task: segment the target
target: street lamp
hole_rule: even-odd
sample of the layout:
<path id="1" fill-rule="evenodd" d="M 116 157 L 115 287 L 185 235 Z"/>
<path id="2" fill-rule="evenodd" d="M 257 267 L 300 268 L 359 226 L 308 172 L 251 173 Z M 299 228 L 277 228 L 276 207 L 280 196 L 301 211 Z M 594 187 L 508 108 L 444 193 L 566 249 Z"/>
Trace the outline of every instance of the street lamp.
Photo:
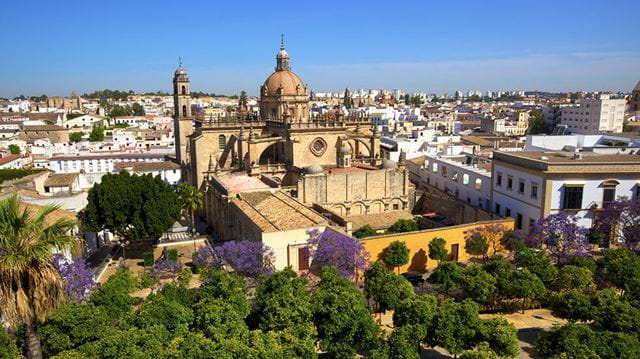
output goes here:
<path id="1" fill-rule="evenodd" d="M 119 241 L 119 245 L 122 247 L 123 255 L 123 260 L 126 260 L 125 249 L 126 246 L 130 244 L 131 243 L 127 240 L 128 241 L 121 241 L 123 240 Z"/>

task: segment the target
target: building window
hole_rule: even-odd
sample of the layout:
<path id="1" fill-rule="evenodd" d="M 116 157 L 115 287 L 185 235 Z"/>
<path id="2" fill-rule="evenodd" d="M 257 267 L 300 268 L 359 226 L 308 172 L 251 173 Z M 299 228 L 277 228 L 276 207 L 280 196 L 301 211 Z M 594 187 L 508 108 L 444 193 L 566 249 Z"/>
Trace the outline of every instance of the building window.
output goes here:
<path id="1" fill-rule="evenodd" d="M 495 203 L 495 213 L 499 215 L 500 215 L 501 211 L 499 210 L 501 210 L 500 206 L 501 207 L 499 203 Z"/>
<path id="2" fill-rule="evenodd" d="M 442 166 L 442 175 L 443 177 L 447 177 L 447 168 L 446 166 Z"/>
<path id="3" fill-rule="evenodd" d="M 518 191 L 519 194 L 524 194 L 525 188 L 525 184 L 524 180 L 519 180 L 519 184 Z"/>
<path id="4" fill-rule="evenodd" d="M 508 190 L 512 190 L 513 186 L 513 178 L 512 176 L 508 176 L 507 184 L 507 188 Z"/>
<path id="5" fill-rule="evenodd" d="M 464 175 L 463 173 L 463 185 L 468 185 L 469 183 L 469 175 L 465 173 Z"/>
<path id="6" fill-rule="evenodd" d="M 496 181 L 496 185 L 498 186 L 502 186 L 502 173 L 498 172 L 497 174 Z"/>
<path id="7" fill-rule="evenodd" d="M 482 183 L 481 179 L 477 178 L 475 181 L 475 189 L 479 191 L 482 189 Z"/>
<path id="8" fill-rule="evenodd" d="M 531 186 L 531 198 L 533 199 L 537 199 L 538 197 L 538 185 L 534 183 L 532 183 Z"/>
<path id="9" fill-rule="evenodd" d="M 221 134 L 220 136 L 219 134 L 218 141 L 219 149 L 224 149 L 226 146 L 226 136 Z"/>
<path id="10" fill-rule="evenodd" d="M 182 95 L 186 95 L 186 87 L 183 85 L 181 89 L 182 91 Z"/>
<path id="11" fill-rule="evenodd" d="M 432 172 L 437 173 L 438 169 L 438 164 L 434 162 L 433 164 L 432 162 Z"/>
<path id="12" fill-rule="evenodd" d="M 505 211 L 505 216 L 510 217 L 511 215 L 511 210 L 510 208 L 506 208 Z"/>
<path id="13" fill-rule="evenodd" d="M 583 190 L 583 186 L 566 186 L 565 184 L 564 193 L 563 209 L 582 209 Z"/>
<path id="14" fill-rule="evenodd" d="M 399 210 L 399 205 L 397 204 L 393 204 L 393 210 Z"/>
<path id="15" fill-rule="evenodd" d="M 520 230 L 522 229 L 523 223 L 523 217 L 521 213 L 517 213 L 516 220 L 516 228 Z"/>
<path id="16" fill-rule="evenodd" d="M 615 201 L 616 195 L 616 188 L 615 186 L 607 185 L 608 186 L 604 186 L 603 193 L 602 207 L 605 208 L 611 203 Z"/>
<path id="17" fill-rule="evenodd" d="M 529 233 L 530 233 L 534 225 L 535 221 L 533 218 L 529 218 L 529 227 L 528 229 Z"/>
<path id="18" fill-rule="evenodd" d="M 182 107 L 182 117 L 187 117 L 187 107 L 188 106 L 184 105 Z"/>

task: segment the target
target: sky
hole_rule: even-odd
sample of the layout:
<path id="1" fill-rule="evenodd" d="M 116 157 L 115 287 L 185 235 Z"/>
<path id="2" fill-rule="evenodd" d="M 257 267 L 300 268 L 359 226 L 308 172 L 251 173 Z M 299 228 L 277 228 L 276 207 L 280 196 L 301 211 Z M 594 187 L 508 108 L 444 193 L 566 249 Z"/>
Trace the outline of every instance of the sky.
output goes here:
<path id="1" fill-rule="evenodd" d="M 451 93 L 457 90 L 629 91 L 640 78 L 640 1 L 636 0 L 440 1 L 331 1 L 223 1 L 154 0 L 64 1 L 4 1 L 0 15 L 3 36 L 0 51 L 0 98 L 20 95 L 66 95 L 108 88 L 139 91 L 170 91 L 172 75 L 180 56 L 192 82 L 192 90 L 232 95 L 244 89 L 251 95 L 258 94 L 259 86 L 273 70 L 281 33 L 291 58 L 291 67 L 313 91 L 341 91 L 347 88 L 400 88 L 410 92 Z"/>

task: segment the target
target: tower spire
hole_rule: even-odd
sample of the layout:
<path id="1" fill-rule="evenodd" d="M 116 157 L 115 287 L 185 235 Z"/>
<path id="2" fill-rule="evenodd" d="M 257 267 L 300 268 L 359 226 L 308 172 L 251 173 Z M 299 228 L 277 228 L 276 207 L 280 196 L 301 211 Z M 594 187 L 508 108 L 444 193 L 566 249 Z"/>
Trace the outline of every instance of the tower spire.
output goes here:
<path id="1" fill-rule="evenodd" d="M 182 59 L 183 58 L 179 57 L 179 68 L 182 68 Z"/>
<path id="2" fill-rule="evenodd" d="M 280 49 L 276 56 L 277 63 L 276 66 L 276 71 L 290 70 L 289 57 L 284 45 L 284 36 L 285 35 L 281 34 L 281 42 Z"/>

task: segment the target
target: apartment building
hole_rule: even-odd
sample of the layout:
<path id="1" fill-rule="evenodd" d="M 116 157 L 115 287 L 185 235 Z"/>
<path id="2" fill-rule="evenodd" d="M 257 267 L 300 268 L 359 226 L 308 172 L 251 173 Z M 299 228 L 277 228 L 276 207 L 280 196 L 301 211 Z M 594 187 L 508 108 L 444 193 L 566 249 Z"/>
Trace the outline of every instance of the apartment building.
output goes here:
<path id="1" fill-rule="evenodd" d="M 510 152 L 494 151 L 492 163 L 492 193 L 493 211 L 498 215 L 515 218 L 516 229 L 528 232 L 535 221 L 554 213 L 565 212 L 579 217 L 579 224 L 587 228 L 591 228 L 594 215 L 610 202 L 623 197 L 630 198 L 639 196 L 640 172 L 640 156 L 636 155 L 587 153 L 576 153 L 560 151 L 532 151 Z"/>
<path id="2" fill-rule="evenodd" d="M 567 126 L 568 131 L 572 133 L 587 134 L 597 134 L 603 132 L 610 132 L 619 133 L 623 131 L 624 119 L 624 115 L 626 103 L 624 99 L 611 99 L 609 95 L 603 94 L 596 98 L 584 99 L 580 100 L 579 104 L 575 106 L 569 106 L 561 108 L 561 114 L 560 123 Z"/>

